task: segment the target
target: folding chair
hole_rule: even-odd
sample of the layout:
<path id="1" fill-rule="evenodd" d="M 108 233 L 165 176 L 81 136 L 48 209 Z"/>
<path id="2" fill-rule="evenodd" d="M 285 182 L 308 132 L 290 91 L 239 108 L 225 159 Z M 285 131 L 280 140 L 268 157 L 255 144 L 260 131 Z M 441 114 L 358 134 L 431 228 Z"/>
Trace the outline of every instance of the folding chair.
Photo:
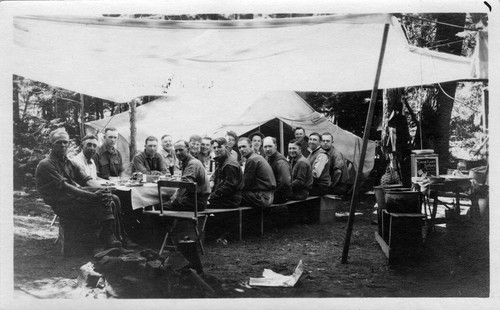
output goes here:
<path id="1" fill-rule="evenodd" d="M 205 254 L 204 248 L 200 237 L 200 233 L 198 226 L 199 218 L 203 218 L 201 230 L 203 233 L 206 221 L 207 214 L 202 213 L 198 213 L 197 189 L 197 183 L 173 181 L 160 180 L 157 182 L 160 205 L 159 203 L 160 210 L 148 210 L 142 211 L 146 214 L 158 215 L 159 217 L 170 218 L 174 219 L 172 226 L 167 230 L 161 247 L 159 253 L 161 255 L 165 247 L 176 248 L 174 240 L 171 240 L 173 246 L 168 246 L 166 245 L 170 235 L 172 234 L 179 220 L 187 220 L 191 222 L 193 226 L 197 241 L 200 247 L 202 254 Z M 164 210 L 164 204 L 162 194 L 162 187 L 186 189 L 186 191 L 194 193 L 194 211 L 182 211 Z"/>

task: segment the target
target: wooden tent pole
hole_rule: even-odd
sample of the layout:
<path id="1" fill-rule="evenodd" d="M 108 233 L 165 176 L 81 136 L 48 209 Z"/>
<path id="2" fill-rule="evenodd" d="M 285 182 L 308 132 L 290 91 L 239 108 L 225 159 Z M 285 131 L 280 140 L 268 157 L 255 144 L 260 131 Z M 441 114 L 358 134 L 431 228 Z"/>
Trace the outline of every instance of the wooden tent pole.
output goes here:
<path id="1" fill-rule="evenodd" d="M 136 99 L 132 99 L 129 103 L 130 111 L 129 110 L 130 116 L 130 133 L 129 154 L 129 159 L 131 163 L 136 153 L 137 148 L 136 147 L 136 136 L 137 132 L 136 123 Z"/>
<path id="2" fill-rule="evenodd" d="M 361 183 L 362 176 L 367 146 L 370 134 L 372 122 L 376 101 L 380 76 L 385 52 L 387 39 L 390 24 L 385 24 L 380 52 L 374 85 L 372 90 L 368 113 L 366 120 L 363 138 L 361 153 L 353 190 L 351 201 L 348 223 L 341 262 L 344 264 L 347 263 L 347 260 L 349 249 L 356 208 L 359 201 L 359 190 Z"/>
<path id="3" fill-rule="evenodd" d="M 280 143 L 280 150 L 281 154 L 285 155 L 284 150 L 284 133 L 283 122 L 280 118 L 279 120 L 279 125 Z"/>
<path id="4" fill-rule="evenodd" d="M 80 94 L 80 113 L 79 111 L 80 117 L 80 139 L 81 139 L 85 136 L 84 117 L 84 105 L 85 101 L 84 94 Z M 56 104 L 57 106 L 57 102 L 56 100 Z"/>

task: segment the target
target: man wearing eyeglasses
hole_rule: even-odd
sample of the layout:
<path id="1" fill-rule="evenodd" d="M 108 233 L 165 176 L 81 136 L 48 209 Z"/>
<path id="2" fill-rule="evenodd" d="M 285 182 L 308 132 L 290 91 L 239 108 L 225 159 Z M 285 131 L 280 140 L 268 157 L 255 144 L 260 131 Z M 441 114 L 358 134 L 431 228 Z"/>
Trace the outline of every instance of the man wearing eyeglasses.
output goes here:
<path id="1" fill-rule="evenodd" d="M 96 242 L 95 247 L 99 248 L 98 241 L 102 242 L 107 247 L 121 247 L 122 243 L 116 239 L 114 232 L 115 218 L 113 206 L 109 203 L 112 199 L 111 195 L 77 165 L 68 159 L 66 155 L 69 147 L 69 134 L 63 129 L 56 129 L 50 133 L 49 138 L 51 150 L 49 156 L 41 161 L 36 168 L 36 185 L 45 202 L 50 205 L 55 213 L 61 218 L 75 220 L 88 224 L 91 232 L 91 238 L 96 239 L 99 233 L 99 240 L 91 240 Z"/>

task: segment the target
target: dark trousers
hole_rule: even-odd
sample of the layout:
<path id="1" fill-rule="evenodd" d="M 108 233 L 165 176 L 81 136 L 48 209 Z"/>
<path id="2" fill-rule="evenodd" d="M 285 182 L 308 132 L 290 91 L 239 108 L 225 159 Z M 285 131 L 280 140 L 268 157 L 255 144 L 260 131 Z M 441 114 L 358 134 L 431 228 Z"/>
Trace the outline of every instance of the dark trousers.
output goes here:
<path id="1" fill-rule="evenodd" d="M 242 192 L 242 204 L 245 205 L 253 207 L 266 207 L 272 204 L 273 198 L 274 200 L 274 195 L 273 191 L 259 191 L 255 192 L 245 191 L 246 192 Z"/>
<path id="2" fill-rule="evenodd" d="M 182 211 L 194 211 L 195 205 L 194 197 L 190 195 L 184 195 L 174 200 L 171 205 L 171 210 Z M 207 205 L 207 202 L 209 194 L 198 194 L 197 197 L 197 201 L 198 211 L 204 211 Z"/>
<path id="3" fill-rule="evenodd" d="M 297 190 L 293 191 L 292 196 L 291 194 L 290 200 L 305 200 L 309 195 L 309 191 L 306 189 L 302 190 Z"/>
<path id="4" fill-rule="evenodd" d="M 313 184 L 313 185 L 309 193 L 310 196 L 322 196 L 328 194 L 329 189 L 328 186 L 321 185 L 317 184 Z"/>

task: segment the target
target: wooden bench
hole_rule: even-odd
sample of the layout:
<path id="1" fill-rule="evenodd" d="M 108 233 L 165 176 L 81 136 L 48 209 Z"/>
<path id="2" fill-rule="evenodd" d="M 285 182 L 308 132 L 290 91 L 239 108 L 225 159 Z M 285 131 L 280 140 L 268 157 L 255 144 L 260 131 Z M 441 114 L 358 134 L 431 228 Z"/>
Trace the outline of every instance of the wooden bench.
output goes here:
<path id="1" fill-rule="evenodd" d="M 339 203 L 342 203 L 342 200 L 340 196 L 327 194 L 323 196 L 310 196 L 303 200 L 290 200 L 283 203 L 277 204 L 273 204 L 266 208 L 260 208 L 260 229 L 261 235 L 263 235 L 264 229 L 264 209 L 267 209 L 279 207 L 283 207 L 298 206 L 303 205 L 304 202 L 310 201 L 310 202 L 319 200 L 319 210 L 318 219 L 320 223 L 324 223 L 333 222 L 335 218 L 335 210 L 339 207 Z"/>
<path id="2" fill-rule="evenodd" d="M 330 222 L 334 221 L 336 208 L 338 207 L 338 203 L 342 201 L 341 197 L 334 195 L 326 195 L 322 196 L 310 196 L 303 200 L 291 200 L 278 204 L 273 204 L 268 207 L 262 208 L 246 206 L 240 206 L 235 208 L 219 209 L 212 209 L 208 208 L 203 211 L 199 211 L 198 213 L 208 216 L 218 214 L 236 212 L 238 213 L 238 224 L 239 240 L 242 241 L 243 219 L 243 211 L 254 209 L 260 209 L 260 234 L 263 235 L 264 231 L 264 209 L 269 209 L 279 207 L 287 207 L 300 205 L 308 201 L 319 201 L 320 205 L 319 212 L 319 222 L 322 223 Z M 154 212 L 157 213 L 160 211 L 144 211 L 144 213 L 150 213 Z M 177 211 L 167 211 L 170 212 L 179 212 Z"/>
<path id="3" fill-rule="evenodd" d="M 238 225 L 239 231 L 239 239 L 241 242 L 242 238 L 242 222 L 243 218 L 242 214 L 244 210 L 248 210 L 252 209 L 252 207 L 244 206 L 240 206 L 236 208 L 220 209 L 212 209 L 208 208 L 203 211 L 200 211 L 200 214 L 205 214 L 208 216 L 215 214 L 233 212 L 238 212 L 239 218 L 239 227 Z"/>

